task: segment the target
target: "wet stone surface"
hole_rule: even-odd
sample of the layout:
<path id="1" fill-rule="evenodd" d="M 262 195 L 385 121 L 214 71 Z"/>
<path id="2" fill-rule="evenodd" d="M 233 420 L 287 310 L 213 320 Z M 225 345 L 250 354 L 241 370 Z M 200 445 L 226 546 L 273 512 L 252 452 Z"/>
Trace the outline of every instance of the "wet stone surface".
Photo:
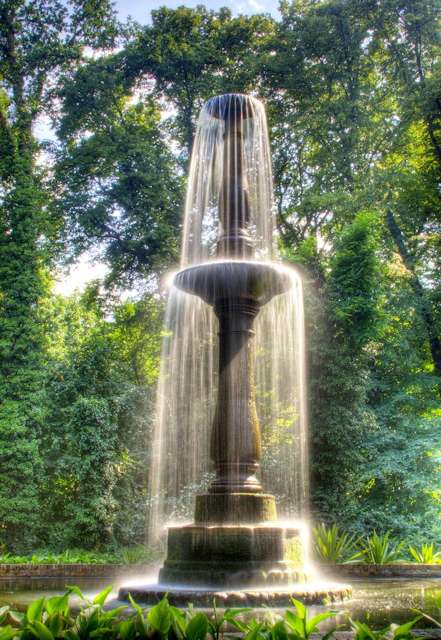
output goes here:
<path id="1" fill-rule="evenodd" d="M 138 586 L 122 587 L 119 592 L 118 598 L 123 601 L 128 599 L 128 594 L 140 603 L 153 604 L 159 601 L 166 595 L 171 603 L 176 606 L 186 606 L 190 603 L 197 607 L 207 607 L 212 606 L 214 600 L 219 607 L 243 606 L 258 607 L 264 606 L 277 607 L 291 606 L 291 599 L 296 598 L 308 605 L 321 604 L 325 601 L 334 603 L 341 602 L 351 597 L 352 591 L 350 585 L 324 584 L 308 586 L 299 584 L 285 589 L 257 589 L 231 590 L 181 589 L 171 586 L 164 585 Z"/>

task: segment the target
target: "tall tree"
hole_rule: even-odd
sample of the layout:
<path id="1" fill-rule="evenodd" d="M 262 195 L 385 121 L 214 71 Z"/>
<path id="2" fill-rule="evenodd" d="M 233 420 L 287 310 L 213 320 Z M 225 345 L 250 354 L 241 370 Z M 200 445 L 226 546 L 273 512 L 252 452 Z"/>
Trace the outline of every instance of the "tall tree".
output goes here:
<path id="1" fill-rule="evenodd" d="M 323 263 L 320 278 L 307 278 L 306 293 L 306 314 L 308 335 L 312 470 L 312 509 L 317 517 L 345 522 L 351 527 L 359 504 L 357 492 L 360 488 L 360 471 L 364 466 L 369 439 L 376 428 L 375 416 L 367 405 L 367 397 L 369 376 L 367 346 L 378 334 L 381 271 L 378 255 L 378 235 L 372 232 L 376 216 L 362 211 L 345 229 L 336 242 L 334 253 L 326 268 Z M 305 242 L 294 255 L 295 261 L 317 270 L 318 257 L 314 247 L 305 247 Z"/>
<path id="2" fill-rule="evenodd" d="M 69 8 L 61 2 L 40 0 L 0 0 L 0 137 L 1 143 L 0 182 L 0 467 L 1 471 L 0 496 L 0 537 L 7 545 L 31 546 L 38 527 L 38 491 L 41 463 L 38 447 L 38 435 L 42 418 L 40 393 L 42 378 L 41 360 L 44 338 L 41 310 L 47 284 L 47 270 L 51 254 L 50 240 L 53 236 L 53 222 L 47 213 L 42 150 L 34 135 L 35 126 L 50 109 L 53 82 L 66 64 L 80 64 L 84 46 L 100 48 L 113 42 L 115 27 L 112 12 L 107 0 L 73 1 Z"/>
<path id="3" fill-rule="evenodd" d="M 204 100 L 218 93 L 255 89 L 255 53 L 274 28 L 274 21 L 265 16 L 241 16 L 233 18 L 229 9 L 223 8 L 219 12 L 209 11 L 202 5 L 194 9 L 183 7 L 173 10 L 164 7 L 152 12 L 152 25 L 145 28 L 130 53 L 139 66 L 139 70 L 152 75 L 155 81 L 155 92 L 166 100 L 175 113 L 171 123 L 184 150 L 184 159 L 188 158 L 192 148 L 195 129 L 195 121 Z"/>
<path id="4" fill-rule="evenodd" d="M 401 134 L 394 154 L 380 175 L 385 194 L 384 209 L 387 225 L 396 250 L 409 273 L 417 309 L 425 328 L 433 363 L 433 370 L 439 380 L 441 393 L 441 327 L 436 309 L 436 301 L 439 297 L 440 283 L 438 269 L 432 267 L 434 240 L 441 230 L 441 199 L 438 186 L 441 167 L 441 85 L 439 18 L 441 6 L 439 0 L 419 1 L 393 0 L 372 12 L 373 46 L 382 60 L 384 76 L 397 98 L 397 107 Z"/>
<path id="5" fill-rule="evenodd" d="M 439 299 L 439 214 L 440 210 L 438 148 L 440 114 L 439 105 L 439 38 L 437 26 L 438 1 L 420 2 L 394 1 L 381 3 L 334 0 L 321 1 L 282 2 L 282 19 L 273 38 L 268 39 L 263 52 L 262 69 L 273 133 L 275 189 L 279 230 L 284 251 L 301 253 L 312 246 L 320 247 L 306 259 L 314 275 L 314 289 L 319 292 L 323 303 L 313 309 L 318 319 L 324 307 L 333 318 L 328 275 L 338 246 L 335 242 L 360 209 L 377 211 L 383 264 L 400 262 L 409 275 L 407 280 L 395 269 L 388 278 L 382 278 L 386 299 L 397 302 L 406 291 L 414 332 L 422 332 L 422 339 L 411 342 L 419 351 L 411 359 L 415 363 L 410 384 L 406 367 L 395 371 L 392 384 L 389 371 L 380 357 L 371 370 L 365 358 L 358 360 L 348 338 L 330 344 L 318 328 L 311 327 L 311 358 L 323 372 L 330 362 L 340 371 L 339 363 L 350 372 L 354 357 L 358 364 L 351 377 L 356 388 L 351 395 L 349 415 L 340 404 L 339 387 L 345 389 L 345 381 L 329 369 L 327 394 L 335 381 L 336 412 L 351 431 L 351 415 L 374 414 L 388 443 L 407 441 L 407 422 L 382 412 L 371 387 L 388 386 L 388 394 L 380 394 L 386 405 L 401 394 L 414 407 L 415 423 L 419 425 L 421 461 L 430 435 L 436 443 L 436 420 L 429 411 L 424 418 L 417 409 L 421 398 L 433 403 L 433 386 L 427 380 L 427 368 L 439 382 L 440 327 L 437 306 Z M 327 382 L 312 374 L 312 429 L 333 429 L 332 411 L 321 416 L 322 396 L 315 391 Z M 420 464 L 409 440 L 406 458 L 410 467 L 420 470 L 419 504 L 428 504 L 421 487 L 437 477 L 433 466 Z M 394 454 L 388 459 L 386 452 L 381 459 L 382 470 L 361 464 L 365 475 L 359 486 L 373 487 L 381 472 L 385 478 Z M 389 363 L 393 359 L 394 331 L 383 330 L 377 339 Z M 374 500 L 367 489 L 354 497 L 361 528 L 370 520 L 361 515 L 361 502 Z M 381 439 L 374 428 L 366 439 L 365 459 L 369 458 Z M 355 436 L 352 445 L 345 439 L 356 472 L 360 442 Z M 334 501 L 325 488 L 320 498 L 320 510 L 325 512 Z M 408 513 L 404 489 L 395 512 Z M 390 306 L 383 322 L 395 325 Z M 366 343 L 365 349 L 376 354 L 378 342 Z M 402 478 L 398 472 L 393 481 L 397 487 Z M 325 455 L 315 447 L 318 462 Z M 385 500 L 387 491 L 375 494 Z"/>

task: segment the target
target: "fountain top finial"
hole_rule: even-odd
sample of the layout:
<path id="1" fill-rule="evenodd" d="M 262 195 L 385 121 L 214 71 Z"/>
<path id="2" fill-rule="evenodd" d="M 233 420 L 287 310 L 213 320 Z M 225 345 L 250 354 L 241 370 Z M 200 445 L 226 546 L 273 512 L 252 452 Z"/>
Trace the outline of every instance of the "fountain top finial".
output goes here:
<path id="1" fill-rule="evenodd" d="M 247 94 L 235 93 L 228 93 L 215 96 L 207 101 L 205 108 L 207 113 L 216 118 L 229 122 L 243 120 L 254 117 L 253 98 Z"/>

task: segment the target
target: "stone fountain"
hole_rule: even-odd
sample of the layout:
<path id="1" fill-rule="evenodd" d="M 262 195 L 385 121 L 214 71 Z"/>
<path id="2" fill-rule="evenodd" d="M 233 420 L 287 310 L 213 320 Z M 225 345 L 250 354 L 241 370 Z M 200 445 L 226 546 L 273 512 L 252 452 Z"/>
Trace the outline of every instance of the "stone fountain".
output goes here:
<path id="1" fill-rule="evenodd" d="M 218 603 L 233 605 L 240 603 L 280 605 L 288 603 L 293 595 L 307 602 L 320 602 L 323 598 L 342 599 L 351 591 L 346 585 L 311 584 L 301 563 L 286 559 L 286 547 L 293 542 L 303 545 L 300 527 L 278 524 L 275 497 L 265 492 L 258 478 L 261 453 L 261 438 L 255 398 L 253 324 L 260 310 L 274 297 L 287 291 L 293 283 L 288 270 L 275 263 L 256 261 L 253 235 L 249 232 L 250 204 L 246 178 L 242 167 L 244 122 L 253 116 L 249 97 L 239 94 L 230 95 L 226 108 L 220 110 L 218 99 L 207 103 L 212 117 L 224 119 L 224 136 L 223 175 L 218 204 L 221 227 L 215 260 L 185 268 L 175 275 L 174 284 L 180 290 L 199 297 L 212 307 L 218 320 L 219 366 L 217 405 L 211 438 L 211 455 L 216 475 L 207 492 L 196 496 L 193 524 L 169 527 L 167 557 L 160 571 L 158 584 L 122 587 L 118 598 L 127 599 L 129 593 L 140 602 L 153 603 L 167 593 L 173 604 L 210 605 L 215 597 Z"/>

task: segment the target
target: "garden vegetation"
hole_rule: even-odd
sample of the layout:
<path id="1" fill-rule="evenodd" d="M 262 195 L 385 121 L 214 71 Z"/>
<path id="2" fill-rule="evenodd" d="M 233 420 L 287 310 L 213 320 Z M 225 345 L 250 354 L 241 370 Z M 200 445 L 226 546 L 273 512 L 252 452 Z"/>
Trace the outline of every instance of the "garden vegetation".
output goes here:
<path id="1" fill-rule="evenodd" d="M 2 554 L 31 554 L 38 548 L 55 553 L 80 548 L 106 553 L 145 542 L 149 498 L 148 475 L 164 302 L 161 278 L 178 260 L 186 171 L 200 105 L 212 95 L 232 91 L 255 92 L 265 101 L 271 137 L 278 239 L 282 256 L 302 271 L 305 281 L 311 447 L 311 511 L 316 522 L 335 523 L 349 532 L 343 547 L 361 536 L 386 535 L 407 540 L 417 554 L 430 555 L 430 544 L 441 545 L 441 312 L 441 194 L 441 69 L 439 57 L 439 0 L 313 0 L 282 1 L 279 21 L 267 15 L 233 16 L 228 9 L 157 9 L 146 26 L 119 22 L 108 0 L 0 0 L 0 541 Z M 0 638 L 53 638 L 68 624 L 65 638 L 87 637 L 76 630 L 64 604 L 46 602 L 18 631 L 6 626 Z M 68 297 L 55 292 L 55 278 L 86 252 L 107 265 L 107 276 Z M 98 616 L 109 637 L 145 637 L 149 632 L 143 617 L 115 626 L 109 614 L 101 612 L 79 618 L 86 627 Z M 287 618 L 275 635 L 295 634 Z M 249 638 L 270 637 L 270 630 L 245 631 Z"/>
<path id="2" fill-rule="evenodd" d="M 78 640 L 87 640 L 91 638 L 123 640 L 152 639 L 159 640 L 220 640 L 224 638 L 242 638 L 246 640 L 309 640 L 313 634 L 326 640 L 331 639 L 338 626 L 334 624 L 326 633 L 320 633 L 320 624 L 337 616 L 338 611 L 324 611 L 312 616 L 303 603 L 293 598 L 291 607 L 282 615 L 269 614 L 261 621 L 251 618 L 252 609 L 246 608 L 219 610 L 214 602 L 212 613 L 198 612 L 190 606 L 186 611 L 170 605 L 166 597 L 149 610 L 144 610 L 129 596 L 130 604 L 133 610 L 129 615 L 123 615 L 129 605 L 124 605 L 111 609 L 104 609 L 106 600 L 112 590 L 112 586 L 107 587 L 92 600 L 87 599 L 78 587 L 72 586 L 64 595 L 37 599 L 28 606 L 26 612 L 13 611 L 7 606 L 0 608 L 0 640 L 55 640 L 59 639 Z M 421 613 L 407 623 L 399 625 L 392 623 L 382 630 L 373 629 L 366 623 L 348 619 L 355 640 L 411 640 L 422 637 L 412 631 L 417 623 L 428 622 L 433 627 L 441 627 L 441 623 L 436 619 Z M 69 599 L 74 594 L 77 599 L 76 611 L 71 609 Z"/>

